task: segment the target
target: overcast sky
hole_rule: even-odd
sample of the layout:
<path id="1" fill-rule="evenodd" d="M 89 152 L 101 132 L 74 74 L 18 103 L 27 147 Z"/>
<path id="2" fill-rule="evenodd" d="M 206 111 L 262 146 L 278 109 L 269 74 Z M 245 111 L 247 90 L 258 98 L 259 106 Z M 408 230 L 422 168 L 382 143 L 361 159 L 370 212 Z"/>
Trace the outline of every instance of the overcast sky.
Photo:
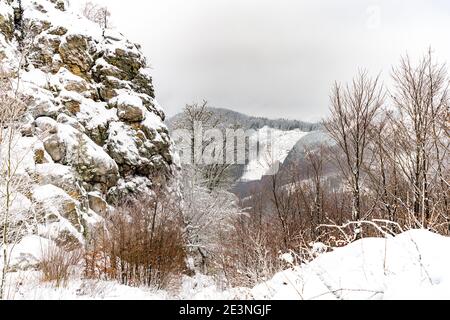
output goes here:
<path id="1" fill-rule="evenodd" d="M 175 114 L 187 103 L 207 99 L 213 106 L 229 108 L 249 114 L 274 118 L 282 117 L 306 120 L 317 120 L 327 115 L 330 87 L 335 80 L 347 82 L 361 66 L 376 74 L 381 72 L 387 82 L 392 65 L 398 62 L 400 55 L 407 52 L 413 57 L 418 57 L 431 46 L 442 63 L 450 59 L 450 4 L 445 0 L 388 0 L 382 1 L 340 0 L 146 0 L 95 0 L 110 6 L 115 26 L 132 40 L 141 44 L 152 66 L 157 98 L 169 115 Z"/>

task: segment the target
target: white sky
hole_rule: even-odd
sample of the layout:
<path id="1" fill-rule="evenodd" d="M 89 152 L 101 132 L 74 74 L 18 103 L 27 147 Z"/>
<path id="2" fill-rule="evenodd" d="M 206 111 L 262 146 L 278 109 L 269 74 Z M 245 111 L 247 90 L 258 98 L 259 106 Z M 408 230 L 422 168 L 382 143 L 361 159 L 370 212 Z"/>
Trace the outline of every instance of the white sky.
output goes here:
<path id="1" fill-rule="evenodd" d="M 169 115 L 175 114 L 187 103 L 207 99 L 213 106 L 229 108 L 249 114 L 274 118 L 283 117 L 305 120 L 318 120 L 327 114 L 330 88 L 334 81 L 349 81 L 359 67 L 365 67 L 375 74 L 381 72 L 387 83 L 392 65 L 397 63 L 401 55 L 407 52 L 413 57 L 419 57 L 430 45 L 443 63 L 450 58 L 450 3 L 445 0 L 374 0 L 370 1 L 360 0 L 128 0 L 95 0 L 108 5 L 112 13 L 115 26 L 132 40 L 141 44 L 154 70 L 153 75 L 157 98 Z M 70 0 L 75 3 L 84 0 Z"/>

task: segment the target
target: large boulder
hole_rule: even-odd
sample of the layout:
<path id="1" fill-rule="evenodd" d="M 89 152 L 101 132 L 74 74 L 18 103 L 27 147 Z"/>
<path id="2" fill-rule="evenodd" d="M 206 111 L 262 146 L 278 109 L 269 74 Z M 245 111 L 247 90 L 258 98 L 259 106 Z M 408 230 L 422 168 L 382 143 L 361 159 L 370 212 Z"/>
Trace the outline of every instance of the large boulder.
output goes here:
<path id="1" fill-rule="evenodd" d="M 59 53 L 61 57 L 63 62 L 67 67 L 73 74 L 78 76 L 87 77 L 87 74 L 90 70 L 94 64 L 94 60 L 90 54 L 90 51 L 88 39 L 84 36 L 80 35 L 70 35 L 65 38 L 65 42 L 62 43 L 59 48 Z"/>
<path id="2" fill-rule="evenodd" d="M 53 161 L 57 162 L 61 161 L 65 159 L 66 151 L 66 147 L 63 142 L 57 134 L 52 134 L 52 135 L 45 139 L 44 142 L 45 151 L 50 155 L 53 160 Z"/>
<path id="3" fill-rule="evenodd" d="M 146 110 L 140 97 L 136 95 L 127 93 L 123 93 L 118 96 L 112 99 L 109 103 L 110 106 L 117 108 L 117 114 L 119 118 L 124 121 L 133 122 L 139 122 L 145 120 L 145 114 Z"/>
<path id="4" fill-rule="evenodd" d="M 109 205 L 103 197 L 101 193 L 97 192 L 91 192 L 88 194 L 89 208 L 92 210 L 96 213 L 103 217 L 107 215 L 109 209 Z"/>
<path id="5" fill-rule="evenodd" d="M 95 86 L 85 79 L 72 73 L 65 68 L 60 68 L 56 76 L 60 85 L 60 89 L 67 91 L 65 92 L 70 92 L 77 93 L 81 95 L 86 98 L 90 98 L 94 100 L 98 98 Z"/>
<path id="6" fill-rule="evenodd" d="M 71 126 L 66 124 L 58 124 L 58 132 L 49 136 L 44 141 L 44 145 L 47 151 L 55 162 L 59 162 L 65 165 L 73 166 L 79 177 L 82 181 L 90 183 L 103 185 L 102 189 L 106 190 L 115 185 L 119 178 L 119 172 L 117 164 L 114 161 L 103 149 L 96 144 L 88 137 Z"/>
<path id="7" fill-rule="evenodd" d="M 39 40 L 40 45 L 31 48 L 29 55 L 33 62 L 34 66 L 41 69 L 47 72 L 56 73 L 63 64 L 59 57 L 54 54 L 58 52 L 61 42 L 60 36 L 48 36 L 46 37 L 41 37 Z"/>
<path id="8" fill-rule="evenodd" d="M 36 213 L 40 216 L 44 217 L 46 228 L 41 231 L 43 235 L 61 243 L 61 244 L 76 243 L 82 241 L 82 236 L 84 229 L 81 218 L 80 203 L 73 198 L 61 189 L 53 185 L 49 184 L 36 187 L 33 191 L 32 196 L 35 207 Z M 55 230 L 55 228 L 60 228 L 59 230 Z"/>
<path id="9" fill-rule="evenodd" d="M 34 171 L 32 173 L 34 178 L 39 184 L 43 185 L 47 185 L 51 184 L 59 188 L 75 199 L 81 199 L 84 192 L 77 179 L 75 170 L 70 166 L 65 166 L 61 164 L 53 163 L 45 163 L 43 164 L 37 164 Z"/>
<path id="10" fill-rule="evenodd" d="M 140 93 L 145 94 L 153 98 L 155 97 L 153 84 L 152 83 L 152 78 L 151 76 L 148 68 L 144 68 L 139 70 L 139 71 L 132 81 L 133 87 L 136 91 Z"/>
<path id="11" fill-rule="evenodd" d="M 123 78 L 120 80 L 127 80 L 131 81 L 137 76 L 141 68 L 145 66 L 145 60 L 142 55 L 132 50 L 134 48 L 130 43 L 129 49 L 131 50 L 126 50 L 122 48 L 116 48 L 113 50 L 109 49 L 105 51 L 105 61 L 123 71 Z"/>

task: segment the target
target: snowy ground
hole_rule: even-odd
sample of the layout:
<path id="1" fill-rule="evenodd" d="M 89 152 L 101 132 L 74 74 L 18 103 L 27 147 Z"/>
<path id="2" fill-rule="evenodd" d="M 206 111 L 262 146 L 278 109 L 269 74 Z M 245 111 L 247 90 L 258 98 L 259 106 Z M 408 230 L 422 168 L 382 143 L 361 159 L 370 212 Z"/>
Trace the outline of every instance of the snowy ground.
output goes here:
<path id="1" fill-rule="evenodd" d="M 450 299 L 450 238 L 434 234 L 424 230 L 413 230 L 393 238 L 384 239 L 380 238 L 370 238 L 364 239 L 320 256 L 310 263 L 278 274 L 269 282 L 259 285 L 252 290 L 253 296 L 257 299 L 401 299 Z"/>
<path id="2" fill-rule="evenodd" d="M 211 277 L 200 275 L 193 277 L 184 277 L 179 288 L 165 291 L 161 290 L 153 290 L 149 288 L 136 288 L 123 285 L 110 281 L 83 280 L 75 276 L 66 286 L 57 288 L 50 283 L 42 283 L 40 272 L 17 272 L 9 276 L 6 294 L 7 299 L 12 300 L 234 300 L 238 299 L 247 300 L 253 299 L 249 288 L 238 288 L 226 290 L 220 290 Z"/>
<path id="3" fill-rule="evenodd" d="M 273 279 L 254 288 L 237 288 L 221 291 L 210 277 L 200 275 L 183 279 L 180 288 L 168 291 L 154 291 L 143 288 L 132 288 L 104 281 L 71 280 L 65 288 L 55 288 L 50 284 L 41 284 L 39 272 L 18 272 L 9 276 L 8 299 L 106 299 L 110 300 L 119 299 L 236 299 L 308 300 L 325 299 L 450 299 L 450 239 L 424 230 L 413 230 L 393 238 L 368 238 L 321 255 L 308 264 L 291 268 L 276 275 Z"/>

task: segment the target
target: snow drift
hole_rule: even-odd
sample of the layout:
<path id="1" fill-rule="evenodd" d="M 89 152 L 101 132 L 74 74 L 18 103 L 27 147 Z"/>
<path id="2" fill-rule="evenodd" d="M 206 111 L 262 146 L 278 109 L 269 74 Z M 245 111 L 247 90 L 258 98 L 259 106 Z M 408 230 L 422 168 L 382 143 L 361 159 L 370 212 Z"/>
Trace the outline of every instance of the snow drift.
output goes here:
<path id="1" fill-rule="evenodd" d="M 321 255 L 310 263 L 301 266 L 297 266 L 278 274 L 271 280 L 257 286 L 251 291 L 254 298 L 259 299 L 302 299 L 306 300 L 327 299 L 339 300 L 362 299 L 450 299 L 450 253 L 448 249 L 450 245 L 450 238 L 435 234 L 425 230 L 411 230 L 396 237 L 386 238 L 369 238 L 361 240 L 346 246 Z"/>
<path id="2" fill-rule="evenodd" d="M 221 289 L 211 277 L 199 275 L 184 278 L 180 287 L 171 291 L 155 291 L 148 288 L 131 288 L 112 282 L 85 280 L 75 277 L 64 288 L 57 288 L 39 282 L 39 274 L 34 271 L 11 274 L 11 287 L 16 289 L 11 292 L 10 298 L 18 299 L 170 299 L 203 300 L 207 299 L 242 300 L 339 300 L 424 299 L 450 299 L 450 253 L 448 249 L 450 245 L 450 238 L 438 235 L 425 230 L 411 230 L 395 237 L 385 238 L 367 238 L 327 253 L 321 254 L 311 262 L 300 266 L 294 266 L 275 275 L 272 279 L 253 288 L 243 288 Z M 23 240 L 17 248 L 13 257 L 19 261 L 25 252 L 40 252 L 35 248 L 36 241 Z M 26 277 L 26 284 L 13 284 Z M 283 255 L 286 261 L 287 255 Z"/>

